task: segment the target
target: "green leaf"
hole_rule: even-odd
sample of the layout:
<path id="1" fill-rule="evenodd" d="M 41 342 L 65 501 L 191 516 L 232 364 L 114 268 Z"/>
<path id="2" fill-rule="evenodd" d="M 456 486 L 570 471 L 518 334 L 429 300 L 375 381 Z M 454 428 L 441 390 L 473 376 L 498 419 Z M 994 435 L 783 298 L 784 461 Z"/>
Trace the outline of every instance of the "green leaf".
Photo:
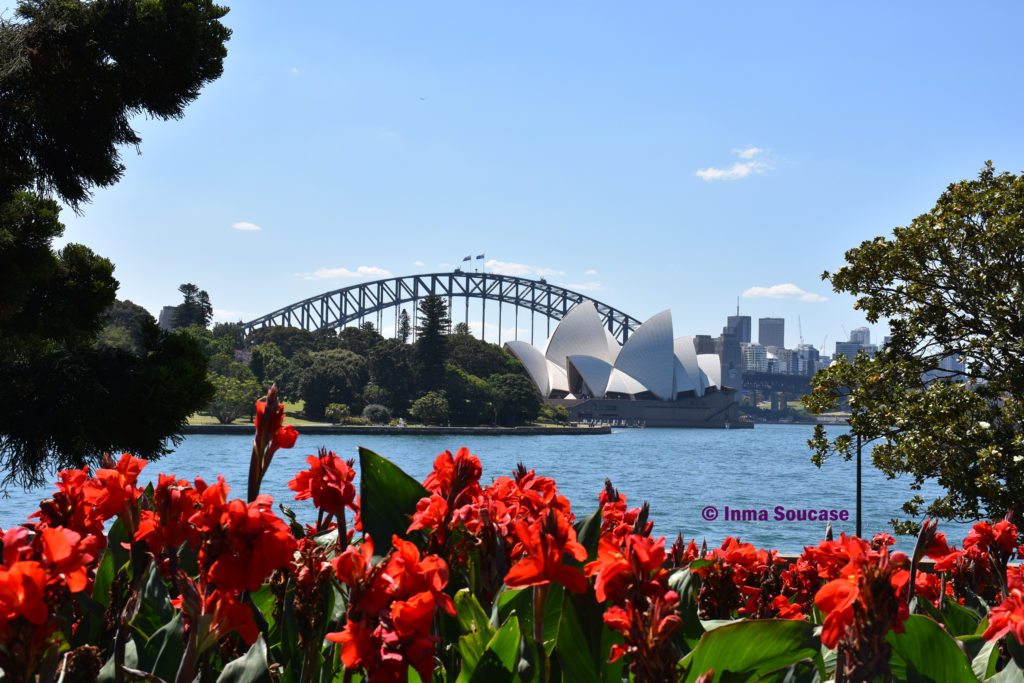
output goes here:
<path id="1" fill-rule="evenodd" d="M 359 447 L 361 474 L 360 490 L 361 498 L 361 518 L 364 531 L 369 534 L 374 541 L 376 551 L 382 555 L 390 545 L 393 534 L 404 537 L 419 500 L 429 494 L 419 483 L 390 461 L 368 449 Z"/>
<path id="2" fill-rule="evenodd" d="M 227 664 L 217 679 L 217 683 L 267 683 L 271 681 L 267 656 L 267 648 L 261 634 L 245 655 Z"/>
<path id="3" fill-rule="evenodd" d="M 991 677 L 986 679 L 985 683 L 1018 683 L 1024 679 L 1024 671 L 1011 660 L 1003 670 Z"/>
<path id="4" fill-rule="evenodd" d="M 751 680 L 782 669 L 805 660 L 816 660 L 819 655 L 820 642 L 814 631 L 813 625 L 803 621 L 772 619 L 741 621 L 717 627 L 704 635 L 692 652 L 683 659 L 681 663 L 685 670 L 685 682 L 691 683 L 710 669 L 714 670 L 714 681 L 727 680 Z"/>
<path id="5" fill-rule="evenodd" d="M 682 626 L 679 630 L 677 639 L 684 653 L 692 650 L 705 632 L 698 615 L 697 597 L 700 589 L 699 578 L 692 574 L 690 568 L 688 567 L 676 571 L 668 578 L 668 584 L 680 597 L 680 614 L 682 621 Z"/>
<path id="6" fill-rule="evenodd" d="M 893 675 L 899 680 L 920 680 L 938 683 L 977 683 L 969 661 L 957 641 L 934 620 L 924 615 L 911 615 L 904 624 L 904 633 L 889 632 L 887 639 L 893 650 L 890 665 Z"/>
<path id="7" fill-rule="evenodd" d="M 184 654 L 184 626 L 182 616 L 180 612 L 152 635 L 139 654 L 139 664 L 141 669 L 152 673 L 167 681 L 174 679 Z"/>
<path id="8" fill-rule="evenodd" d="M 600 507 L 596 511 L 584 519 L 576 522 L 574 526 L 577 536 L 578 542 L 583 545 L 587 552 L 588 560 L 592 560 L 596 558 L 602 522 Z"/>
<path id="9" fill-rule="evenodd" d="M 143 593 L 138 613 L 132 621 L 132 626 L 139 632 L 149 638 L 174 618 L 175 612 L 170 602 L 169 594 L 159 571 L 155 566 L 153 566 L 143 587 Z"/>
<path id="10" fill-rule="evenodd" d="M 597 683 L 599 679 L 589 644 L 577 617 L 572 601 L 567 591 L 562 600 L 560 614 L 557 625 L 555 654 L 558 659 L 565 681 Z"/>
<path id="11" fill-rule="evenodd" d="M 980 648 L 974 648 L 973 657 L 971 657 L 971 663 L 972 671 L 978 679 L 983 681 L 995 674 L 999 651 L 997 645 L 997 641 L 991 640 L 986 640 L 980 636 L 973 636 L 979 640 Z M 972 650 L 968 648 L 968 656 L 971 656 Z"/>
<path id="12" fill-rule="evenodd" d="M 520 649 L 521 632 L 518 618 L 512 615 L 502 626 L 491 639 L 484 654 L 469 679 L 470 683 L 495 683 L 512 682 L 518 669 L 517 662 Z"/>
<path id="13" fill-rule="evenodd" d="M 124 666 L 134 668 L 138 668 L 138 657 L 137 648 L 133 638 L 129 637 L 125 645 L 125 651 Z M 97 683 L 113 683 L 115 680 L 115 673 L 114 656 L 113 653 L 101 669 L 97 679 Z"/>
<path id="14" fill-rule="evenodd" d="M 458 681 L 468 681 L 474 672 L 488 645 L 495 634 L 495 629 L 491 624 L 490 619 L 479 604 L 474 595 L 467 589 L 463 589 L 457 592 L 454 600 L 458 619 L 465 634 L 459 638 L 458 648 L 463 660 Z"/>
<path id="15" fill-rule="evenodd" d="M 110 601 L 110 591 L 115 575 L 115 560 L 112 553 L 109 548 L 104 551 L 97 569 L 94 582 L 93 595 L 93 599 L 105 608 L 109 607 Z"/>

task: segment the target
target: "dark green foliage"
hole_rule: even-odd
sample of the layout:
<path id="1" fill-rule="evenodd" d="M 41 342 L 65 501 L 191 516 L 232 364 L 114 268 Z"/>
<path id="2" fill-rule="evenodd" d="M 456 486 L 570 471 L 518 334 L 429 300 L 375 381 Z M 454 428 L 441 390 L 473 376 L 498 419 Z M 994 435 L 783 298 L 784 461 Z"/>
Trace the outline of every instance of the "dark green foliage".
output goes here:
<path id="1" fill-rule="evenodd" d="M 179 286 L 179 291 L 183 297 L 183 303 L 176 307 L 172 320 L 172 328 L 176 329 L 193 326 L 207 328 L 212 318 L 212 306 L 207 292 L 190 283 L 186 283 Z"/>
<path id="2" fill-rule="evenodd" d="M 131 118 L 142 113 L 161 119 L 178 118 L 204 85 L 220 77 L 230 31 L 218 21 L 228 12 L 208 0 L 137 0 L 82 2 L 75 0 L 22 0 L 15 17 L 0 24 L 0 141 L 0 197 L 7 198 L 17 188 L 35 187 L 44 192 L 54 192 L 75 209 L 88 199 L 92 188 L 113 185 L 121 176 L 120 148 L 142 142 L 131 126 Z"/>
<path id="3" fill-rule="evenodd" d="M 365 357 L 378 345 L 384 341 L 383 337 L 374 330 L 372 323 L 366 323 L 359 327 L 345 327 L 338 334 L 339 347 Z"/>
<path id="4" fill-rule="evenodd" d="M 366 363 L 363 358 L 347 350 L 336 350 L 312 353 L 308 355 L 309 364 L 300 372 L 299 394 L 305 403 L 305 414 L 310 419 L 322 419 L 327 405 L 331 403 L 344 403 L 361 410 L 362 406 L 361 393 L 367 379 Z"/>
<path id="5" fill-rule="evenodd" d="M 391 412 L 387 407 L 379 404 L 367 404 L 362 412 L 362 417 L 374 424 L 387 424 L 391 418 Z"/>
<path id="6" fill-rule="evenodd" d="M 416 368 L 421 389 L 428 391 L 440 389 L 444 380 L 447 351 L 446 337 L 450 323 L 446 301 L 438 295 L 430 295 L 421 300 L 419 306 L 421 323 L 416 327 L 417 339 L 415 345 Z"/>
<path id="7" fill-rule="evenodd" d="M 935 207 L 904 227 L 895 228 L 891 237 L 877 237 L 846 253 L 847 264 L 834 273 L 824 273 L 837 292 L 848 292 L 858 297 L 855 307 L 863 311 L 870 323 L 888 319 L 893 342 L 873 360 L 861 354 L 853 364 L 838 363 L 818 373 L 805 403 L 812 412 L 826 412 L 845 399 L 850 407 L 852 431 L 868 441 L 877 440 L 872 452 L 872 462 L 890 477 L 908 473 L 914 486 L 932 478 L 946 488 L 946 495 L 926 505 L 919 497 L 903 506 L 907 514 L 949 518 L 1001 517 L 1007 510 L 1024 511 L 1024 439 L 1020 438 L 1024 415 L 1024 243 L 1024 177 L 995 172 L 989 163 L 976 180 L 954 183 L 941 195 Z M 853 454 L 853 440 L 847 435 L 830 440 L 821 428 L 810 442 L 818 464 L 833 453 L 848 458 Z M 963 358 L 970 381 L 939 368 L 945 357 Z"/>
<path id="8" fill-rule="evenodd" d="M 8 474 L 4 482 L 29 486 L 44 482 L 51 468 L 65 468 L 97 463 L 101 453 L 129 451 L 141 457 L 154 458 L 166 452 L 165 439 L 178 433 L 189 415 L 206 405 L 211 396 L 211 388 L 205 377 L 206 360 L 195 341 L 182 335 L 160 333 L 142 357 L 119 349 L 97 349 L 85 341 L 74 344 L 12 342 L 0 368 L 0 381 L 7 397 L 17 397 L 0 416 L 0 467 Z"/>
<path id="9" fill-rule="evenodd" d="M 447 337 L 448 359 L 469 373 L 485 379 L 497 374 L 513 373 L 522 371 L 522 364 L 510 354 L 497 345 L 478 339 L 468 334 L 460 334 L 456 333 Z"/>
<path id="10" fill-rule="evenodd" d="M 492 375 L 487 381 L 490 388 L 495 407 L 496 421 L 499 425 L 512 426 L 523 424 L 535 420 L 539 414 L 542 402 L 540 394 L 532 381 L 524 376 L 519 374 Z"/>
<path id="11" fill-rule="evenodd" d="M 95 0 L 23 0 L 13 18 L 0 19 L 0 323 L 0 381 L 9 409 L 0 416 L 0 466 L 7 471 L 6 483 L 38 484 L 50 468 L 93 464 L 101 452 L 127 450 L 152 459 L 165 451 L 165 440 L 179 431 L 187 416 L 208 402 L 212 389 L 205 379 L 205 359 L 197 341 L 184 336 L 162 334 L 137 311 L 125 306 L 112 309 L 118 285 L 111 262 L 74 243 L 55 251 L 51 243 L 63 233 L 57 202 L 43 195 L 52 193 L 77 210 L 93 188 L 112 185 L 122 174 L 119 146 L 140 143 L 129 120 L 140 113 L 160 118 L 178 118 L 203 85 L 220 75 L 229 31 L 218 21 L 227 11 L 206 0 Z"/>
<path id="12" fill-rule="evenodd" d="M 212 329 L 212 335 L 214 339 L 227 341 L 233 349 L 241 349 L 244 345 L 244 335 L 240 324 L 236 323 L 216 323 Z"/>
<path id="13" fill-rule="evenodd" d="M 446 367 L 444 391 L 449 407 L 449 419 L 453 424 L 464 425 L 495 424 L 497 417 L 497 405 L 491 388 L 487 381 L 470 374 L 450 362 Z"/>
<path id="14" fill-rule="evenodd" d="M 428 392 L 413 402 L 409 412 L 414 419 L 428 425 L 443 425 L 449 421 L 449 404 L 444 394 L 440 392 Z"/>
<path id="15" fill-rule="evenodd" d="M 397 414 L 404 415 L 415 394 L 416 388 L 413 367 L 413 348 L 396 340 L 384 340 L 370 352 L 367 358 L 370 381 L 389 395 L 390 399 L 387 403 Z"/>
<path id="16" fill-rule="evenodd" d="M 206 412 L 218 419 L 220 423 L 227 424 L 242 416 L 251 416 L 254 410 L 255 403 L 265 392 L 261 386 L 250 373 L 246 376 L 231 375 L 227 376 L 214 372 L 210 372 L 208 378 L 214 388 L 213 398 L 206 408 Z"/>
<path id="17" fill-rule="evenodd" d="M 317 340 L 314 334 L 299 328 L 287 327 L 269 327 L 255 330 L 246 337 L 246 344 L 251 348 L 264 343 L 273 343 L 285 358 L 290 359 L 301 351 L 316 351 Z"/>
<path id="18" fill-rule="evenodd" d="M 399 316 L 399 321 L 397 327 L 397 339 L 403 344 L 407 344 L 410 339 L 412 330 L 408 312 L 404 309 L 402 309 Z"/>

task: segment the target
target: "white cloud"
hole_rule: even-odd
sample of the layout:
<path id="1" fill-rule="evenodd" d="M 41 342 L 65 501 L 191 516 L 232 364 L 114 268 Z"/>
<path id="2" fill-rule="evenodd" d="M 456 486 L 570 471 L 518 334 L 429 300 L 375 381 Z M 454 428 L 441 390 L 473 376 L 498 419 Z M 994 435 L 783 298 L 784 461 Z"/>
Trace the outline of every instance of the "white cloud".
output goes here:
<path id="1" fill-rule="evenodd" d="M 360 266 L 353 270 L 344 267 L 334 268 L 322 268 L 310 273 L 300 273 L 299 276 L 306 280 L 322 280 L 356 278 L 383 278 L 392 277 L 393 273 L 383 268 L 366 266 Z"/>
<path id="2" fill-rule="evenodd" d="M 764 149 L 753 146 L 749 146 L 741 149 L 734 149 L 732 152 L 741 158 L 747 160 L 752 159 L 764 153 Z"/>
<path id="3" fill-rule="evenodd" d="M 604 288 L 602 284 L 598 282 L 585 282 L 581 283 L 572 283 L 563 285 L 568 289 L 583 292 L 590 291 L 602 291 Z"/>
<path id="4" fill-rule="evenodd" d="M 711 166 L 697 170 L 696 175 L 704 181 L 729 180 L 734 180 L 746 177 L 752 174 L 763 173 L 773 168 L 774 164 L 766 154 L 766 150 L 753 146 L 749 146 L 745 148 L 732 150 L 732 153 L 742 159 L 725 168 Z"/>
<path id="5" fill-rule="evenodd" d="M 413 265 L 417 267 L 423 267 L 427 264 L 424 262 L 420 260 L 416 260 Z"/>
<path id="6" fill-rule="evenodd" d="M 786 283 L 763 287 L 757 286 L 749 288 L 741 295 L 745 298 L 771 298 L 780 299 L 787 298 L 798 299 L 805 302 L 814 303 L 820 303 L 828 300 L 827 298 L 818 294 L 807 292 L 796 285 L 791 283 Z"/>
<path id="7" fill-rule="evenodd" d="M 243 221 L 233 223 L 231 227 L 236 230 L 241 231 L 259 231 L 263 228 L 257 224 L 251 222 Z"/>
<path id="8" fill-rule="evenodd" d="M 595 269 L 589 269 L 585 271 L 584 272 L 585 275 L 593 276 L 598 274 L 598 271 Z"/>
<path id="9" fill-rule="evenodd" d="M 498 274 L 523 277 L 531 276 L 542 277 L 552 277 L 564 275 L 566 273 L 551 268 L 511 262 L 506 262 L 490 259 L 485 262 L 485 267 L 492 272 Z"/>
<path id="10" fill-rule="evenodd" d="M 289 72 L 293 75 L 297 75 L 300 73 L 300 69 L 297 67 L 291 67 Z"/>

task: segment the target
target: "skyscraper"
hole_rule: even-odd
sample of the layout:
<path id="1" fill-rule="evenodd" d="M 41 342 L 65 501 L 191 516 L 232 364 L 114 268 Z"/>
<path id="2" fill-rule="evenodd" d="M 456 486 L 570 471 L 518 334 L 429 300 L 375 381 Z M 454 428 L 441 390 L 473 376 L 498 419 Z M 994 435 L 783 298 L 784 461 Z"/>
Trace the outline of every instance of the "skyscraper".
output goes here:
<path id="1" fill-rule="evenodd" d="M 870 330 L 866 327 L 859 327 L 851 330 L 849 341 L 852 342 L 858 343 L 862 346 L 866 346 L 870 345 Z"/>
<path id="2" fill-rule="evenodd" d="M 737 314 L 728 316 L 727 321 L 726 330 L 731 332 L 736 335 L 740 343 L 750 343 L 751 339 L 751 317 Z"/>
<path id="3" fill-rule="evenodd" d="M 781 318 L 759 318 L 759 327 L 758 344 L 765 347 L 772 346 L 783 348 L 785 347 L 784 334 L 785 319 Z"/>

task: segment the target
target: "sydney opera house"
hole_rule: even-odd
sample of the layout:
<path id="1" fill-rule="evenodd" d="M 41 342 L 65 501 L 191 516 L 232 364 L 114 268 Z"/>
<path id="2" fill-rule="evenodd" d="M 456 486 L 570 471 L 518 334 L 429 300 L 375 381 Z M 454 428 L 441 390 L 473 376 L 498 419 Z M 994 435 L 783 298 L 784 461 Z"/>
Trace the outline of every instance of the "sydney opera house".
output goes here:
<path id="1" fill-rule="evenodd" d="M 593 303 L 585 300 L 569 311 L 558 324 L 543 350 L 522 341 L 508 341 L 504 347 L 519 359 L 547 402 L 566 406 L 574 421 L 596 421 L 660 427 L 721 427 L 740 426 L 734 389 L 722 385 L 720 360 L 717 354 L 697 354 L 693 336 L 674 337 L 671 312 L 666 310 L 648 319 L 621 344 L 605 327 Z"/>

